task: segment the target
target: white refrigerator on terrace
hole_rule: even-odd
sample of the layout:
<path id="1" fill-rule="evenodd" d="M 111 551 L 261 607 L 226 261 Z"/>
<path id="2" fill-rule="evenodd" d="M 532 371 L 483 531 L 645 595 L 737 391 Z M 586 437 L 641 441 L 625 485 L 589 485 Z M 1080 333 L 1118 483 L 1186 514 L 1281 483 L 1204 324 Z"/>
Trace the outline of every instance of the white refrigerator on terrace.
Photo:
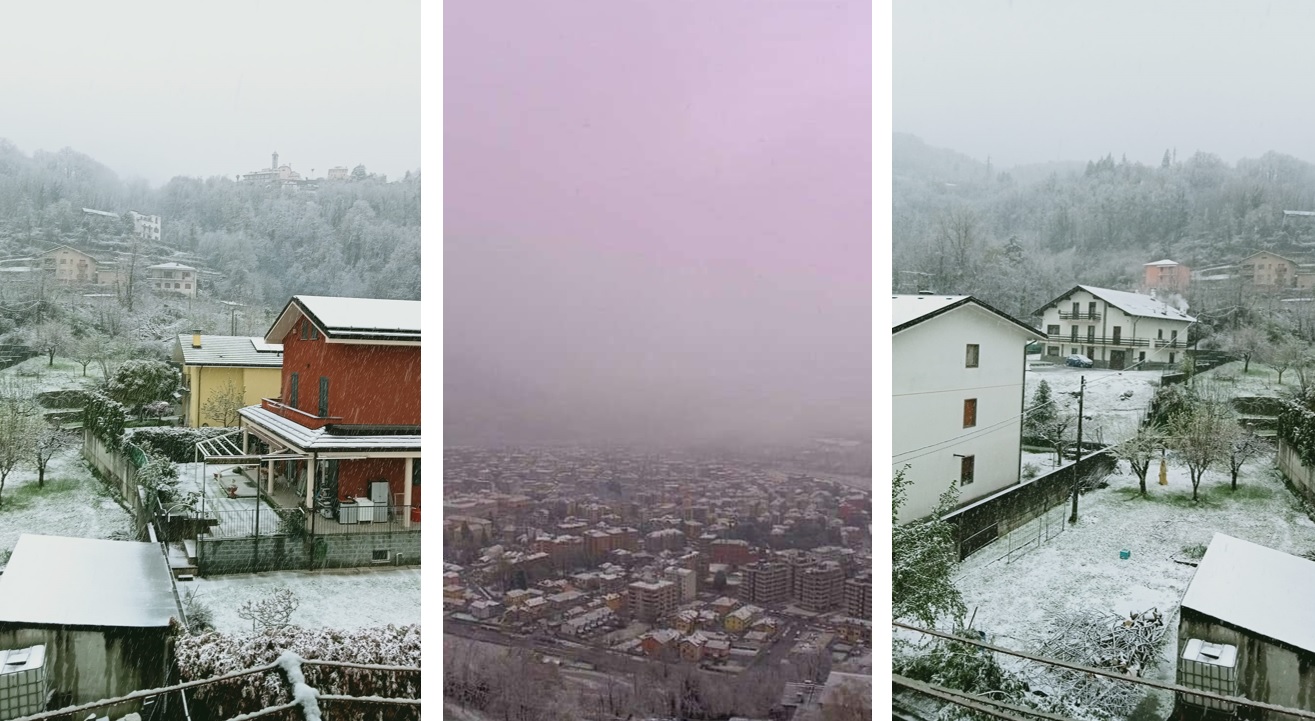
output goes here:
<path id="1" fill-rule="evenodd" d="M 389 509 L 389 483 L 385 480 L 376 480 L 369 483 L 369 497 L 373 504 L 374 522 L 384 522 L 388 521 Z"/>

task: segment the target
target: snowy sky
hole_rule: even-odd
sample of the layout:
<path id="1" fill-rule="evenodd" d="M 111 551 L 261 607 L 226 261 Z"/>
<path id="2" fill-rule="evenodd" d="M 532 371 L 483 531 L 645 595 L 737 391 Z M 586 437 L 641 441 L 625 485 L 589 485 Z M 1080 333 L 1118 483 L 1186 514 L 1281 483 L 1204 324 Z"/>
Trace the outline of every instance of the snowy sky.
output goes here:
<path id="1" fill-rule="evenodd" d="M 4 11 L 5 37 L 0 49 L 0 133 L 26 153 L 70 147 L 105 164 L 124 178 L 141 177 L 157 186 L 175 175 L 234 175 L 268 166 L 274 150 L 299 173 L 321 175 L 331 166 L 360 164 L 392 178 L 420 167 L 420 2 L 411 0 L 368 3 L 357 0 L 236 0 L 220 3 L 181 3 L 164 0 L 133 0 L 129 3 L 29 2 L 7 4 Z"/>
<path id="2" fill-rule="evenodd" d="M 1033 162 L 1098 159 L 1108 153 L 1149 164 L 1159 163 L 1166 149 L 1176 148 L 1180 161 L 1198 150 L 1215 153 L 1229 163 L 1273 150 L 1315 162 L 1315 101 L 1311 101 L 1311 32 L 1315 27 L 1315 4 L 1296 0 L 1128 1 L 1065 3 L 1038 0 L 895 0 L 893 16 L 893 75 L 894 131 L 915 134 L 933 146 L 952 148 L 983 161 L 989 154 L 997 168 Z"/>
<path id="3" fill-rule="evenodd" d="M 865 0 L 823 2 L 558 0 L 552 3 L 451 3 L 445 10 L 444 223 L 446 422 L 455 439 L 476 419 L 505 430 L 514 422 L 599 437 L 612 432 L 667 438 L 733 431 L 743 435 L 865 432 L 870 423 L 871 345 L 871 5 Z"/>

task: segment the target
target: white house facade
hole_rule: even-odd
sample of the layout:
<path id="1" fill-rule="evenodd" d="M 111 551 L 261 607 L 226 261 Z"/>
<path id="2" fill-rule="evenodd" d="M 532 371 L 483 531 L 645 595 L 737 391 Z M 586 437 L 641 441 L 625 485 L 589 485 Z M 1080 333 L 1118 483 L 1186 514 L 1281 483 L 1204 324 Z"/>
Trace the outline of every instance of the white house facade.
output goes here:
<path id="1" fill-rule="evenodd" d="M 1079 285 L 1049 303 L 1034 314 L 1042 317 L 1041 326 L 1047 338 L 1042 352 L 1043 360 L 1060 363 L 1068 355 L 1079 354 L 1089 357 L 1096 367 L 1120 370 L 1129 368 L 1152 369 L 1181 363 L 1188 344 L 1188 329 L 1196 320 L 1184 312 L 1157 299 L 1153 291 L 1150 295 Z"/>
<path id="2" fill-rule="evenodd" d="M 1019 482 L 1026 343 L 1045 337 L 1024 323 L 969 296 L 898 296 L 893 297 L 893 473 L 907 466 L 906 477 L 911 483 L 898 521 L 904 523 L 928 516 L 935 508 L 940 495 L 952 487 L 958 489 L 958 505 L 964 505 Z"/>

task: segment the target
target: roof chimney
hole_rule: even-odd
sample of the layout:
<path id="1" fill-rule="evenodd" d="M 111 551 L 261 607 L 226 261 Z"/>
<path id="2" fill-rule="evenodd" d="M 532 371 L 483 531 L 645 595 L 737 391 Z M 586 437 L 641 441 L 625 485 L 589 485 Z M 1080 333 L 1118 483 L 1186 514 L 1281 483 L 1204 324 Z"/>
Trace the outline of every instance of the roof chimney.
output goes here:
<path id="1" fill-rule="evenodd" d="M 198 329 L 192 331 L 192 348 L 202 348 L 202 331 Z"/>

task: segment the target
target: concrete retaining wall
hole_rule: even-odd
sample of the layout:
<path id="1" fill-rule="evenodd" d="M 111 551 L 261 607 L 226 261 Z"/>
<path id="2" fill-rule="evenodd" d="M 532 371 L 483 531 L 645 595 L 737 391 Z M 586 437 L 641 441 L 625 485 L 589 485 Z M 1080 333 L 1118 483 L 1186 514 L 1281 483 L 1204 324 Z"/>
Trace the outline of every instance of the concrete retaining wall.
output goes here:
<path id="1" fill-rule="evenodd" d="M 198 540 L 198 573 L 204 576 L 277 570 L 301 570 L 317 568 L 336 568 L 367 567 L 378 565 L 418 565 L 420 561 L 420 531 L 397 533 L 352 533 L 299 538 L 276 536 L 218 539 L 202 535 Z M 377 551 L 388 551 L 388 561 L 375 563 L 372 559 Z"/>

